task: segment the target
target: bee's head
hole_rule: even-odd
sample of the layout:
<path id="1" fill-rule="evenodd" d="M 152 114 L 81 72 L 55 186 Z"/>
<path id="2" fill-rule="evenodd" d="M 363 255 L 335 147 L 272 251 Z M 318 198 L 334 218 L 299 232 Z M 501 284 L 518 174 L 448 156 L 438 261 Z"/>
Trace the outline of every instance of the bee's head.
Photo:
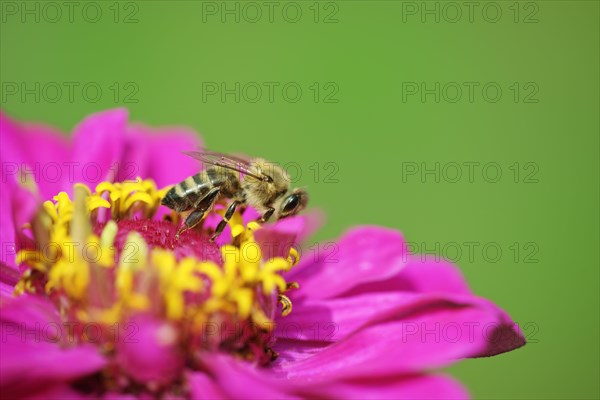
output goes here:
<path id="1" fill-rule="evenodd" d="M 278 202 L 276 209 L 276 215 L 277 219 L 285 218 L 296 214 L 305 208 L 307 204 L 308 200 L 308 194 L 305 190 L 300 188 L 296 188 L 290 194 L 289 192 L 281 198 Z"/>

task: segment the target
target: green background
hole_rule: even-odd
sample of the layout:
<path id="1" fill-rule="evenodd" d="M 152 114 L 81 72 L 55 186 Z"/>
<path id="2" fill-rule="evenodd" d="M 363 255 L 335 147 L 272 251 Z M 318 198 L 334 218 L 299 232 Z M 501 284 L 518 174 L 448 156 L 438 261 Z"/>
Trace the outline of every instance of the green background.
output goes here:
<path id="1" fill-rule="evenodd" d="M 366 223 L 399 228 L 418 251 L 437 252 L 455 259 L 475 291 L 505 308 L 524 329 L 530 342 L 525 348 L 490 359 L 467 360 L 449 370 L 465 383 L 476 398 L 598 398 L 599 394 L 599 221 L 599 3 L 595 1 L 478 2 L 471 19 L 463 3 L 379 1 L 297 2 L 283 10 L 286 3 L 277 3 L 271 23 L 263 5 L 263 15 L 253 23 L 255 9 L 229 0 L 227 8 L 240 7 L 240 18 L 202 13 L 214 5 L 221 10 L 224 2 L 155 1 L 115 4 L 111 1 L 94 3 L 103 13 L 97 24 L 85 20 L 80 2 L 71 23 L 65 7 L 55 23 L 56 11 L 33 2 L 2 2 L 1 53 L 2 108 L 18 119 L 48 122 L 68 131 L 88 113 L 121 105 L 129 107 L 132 119 L 153 125 L 180 124 L 196 128 L 212 150 L 241 151 L 278 161 L 299 163 L 303 172 L 296 184 L 309 187 L 312 205 L 325 211 L 328 220 L 316 237 L 320 240 L 336 236 L 352 225 Z M 65 91 L 55 103 L 53 91 L 39 98 L 6 93 L 11 82 L 31 87 L 56 82 L 97 83 L 104 91 L 96 103 L 76 89 L 72 102 Z M 272 103 L 265 88 L 257 102 L 251 85 L 237 103 L 233 96 L 206 95 L 206 82 L 236 84 L 278 82 Z M 430 89 L 440 82 L 439 103 L 433 93 L 422 97 L 405 92 L 424 82 Z M 289 81 L 302 87 L 302 98 L 294 103 L 280 91 Z M 420 176 L 422 168 L 435 168 L 439 162 L 440 181 L 433 175 Z M 478 162 L 471 183 L 464 163 Z M 487 164 L 501 168 L 502 176 L 494 184 L 495 169 L 482 169 Z M 20 14 L 24 7 L 40 7 L 38 15 Z M 298 22 L 292 23 L 296 4 L 303 13 Z M 407 176 L 402 170 L 417 165 L 419 173 Z M 464 82 L 476 82 L 472 100 Z M 456 183 L 454 163 L 462 166 L 462 176 Z M 421 14 L 424 9 L 441 10 L 438 23 L 435 14 Z M 464 14 L 454 23 L 457 4 Z M 87 8 L 87 18 L 93 20 L 95 8 Z M 473 255 L 467 254 L 470 242 L 476 242 Z M 456 85 L 463 88 L 462 96 L 456 100 Z M 497 262 L 494 251 L 497 247 L 503 251 Z M 494 103 L 497 85 L 503 92 Z M 121 89 L 114 99 L 114 82 Z M 18 8 L 17 16 L 12 13 L 9 3 Z M 503 12 L 496 23 L 495 10 Z"/>

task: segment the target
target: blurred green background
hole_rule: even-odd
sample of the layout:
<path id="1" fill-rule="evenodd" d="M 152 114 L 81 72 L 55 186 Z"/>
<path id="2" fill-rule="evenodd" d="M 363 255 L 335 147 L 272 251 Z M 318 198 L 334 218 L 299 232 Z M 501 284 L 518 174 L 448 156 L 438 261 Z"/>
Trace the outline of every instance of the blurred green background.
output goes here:
<path id="1" fill-rule="evenodd" d="M 449 371 L 463 381 L 476 398 L 598 398 L 599 394 L 599 118 L 599 2 L 593 1 L 400 2 L 396 1 L 197 2 L 193 1 L 75 2 L 69 7 L 62 2 L 2 1 L 1 52 L 2 109 L 18 119 L 48 122 L 68 131 L 89 112 L 126 105 L 133 120 L 155 125 L 188 125 L 199 131 L 210 149 L 260 155 L 299 168 L 294 181 L 309 188 L 312 206 L 323 209 L 328 220 L 315 239 L 332 238 L 354 224 L 377 224 L 401 229 L 415 251 L 436 253 L 456 261 L 477 293 L 499 303 L 522 326 L 530 342 L 525 348 L 490 359 L 466 360 Z M 76 82 L 72 97 L 67 89 L 68 82 Z"/>

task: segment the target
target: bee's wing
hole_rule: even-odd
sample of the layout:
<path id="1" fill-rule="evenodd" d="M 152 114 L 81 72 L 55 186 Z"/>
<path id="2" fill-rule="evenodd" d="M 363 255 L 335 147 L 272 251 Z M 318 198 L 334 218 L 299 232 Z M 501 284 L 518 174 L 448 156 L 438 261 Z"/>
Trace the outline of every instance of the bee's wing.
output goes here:
<path id="1" fill-rule="evenodd" d="M 234 170 L 253 177 L 260 180 L 264 180 L 269 181 L 273 179 L 270 176 L 263 174 L 258 175 L 251 167 L 250 161 L 243 158 L 221 153 L 204 151 L 206 152 L 192 151 L 185 151 L 182 153 L 202 162 L 203 164 L 214 165 Z"/>
<path id="2" fill-rule="evenodd" d="M 207 150 L 203 150 L 201 153 L 205 156 L 210 156 L 216 158 L 223 158 L 232 161 L 234 161 L 242 165 L 250 166 L 251 158 L 242 154 L 228 154 L 217 152 Z"/>

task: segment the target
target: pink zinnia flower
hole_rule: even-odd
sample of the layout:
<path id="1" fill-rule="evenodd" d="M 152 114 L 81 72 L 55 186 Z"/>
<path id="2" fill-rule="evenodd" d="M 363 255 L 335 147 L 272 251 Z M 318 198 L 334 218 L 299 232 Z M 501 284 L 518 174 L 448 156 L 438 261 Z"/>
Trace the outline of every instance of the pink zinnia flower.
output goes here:
<path id="1" fill-rule="evenodd" d="M 2 173 L 1 212 L 2 257 L 0 267 L 1 346 L 0 363 L 0 394 L 4 397 L 68 398 L 77 397 L 131 398 L 136 397 L 209 398 L 468 398 L 460 384 L 446 376 L 428 371 L 446 366 L 462 358 L 495 355 L 525 345 L 523 336 L 507 314 L 494 304 L 473 294 L 454 265 L 409 254 L 402 235 L 393 229 L 370 226 L 352 228 L 323 252 L 299 257 L 297 245 L 314 229 L 314 217 L 309 214 L 262 226 L 250 221 L 256 217 L 251 208 L 231 219 L 229 228 L 215 244 L 208 240 L 215 218 L 211 215 L 202 227 L 175 237 L 180 217 L 159 204 L 167 188 L 199 170 L 195 162 L 180 153 L 200 146 L 196 134 L 180 129 L 153 130 L 140 125 L 128 125 L 125 110 L 114 110 L 89 116 L 76 128 L 71 142 L 44 126 L 17 123 L 0 114 Z"/>

